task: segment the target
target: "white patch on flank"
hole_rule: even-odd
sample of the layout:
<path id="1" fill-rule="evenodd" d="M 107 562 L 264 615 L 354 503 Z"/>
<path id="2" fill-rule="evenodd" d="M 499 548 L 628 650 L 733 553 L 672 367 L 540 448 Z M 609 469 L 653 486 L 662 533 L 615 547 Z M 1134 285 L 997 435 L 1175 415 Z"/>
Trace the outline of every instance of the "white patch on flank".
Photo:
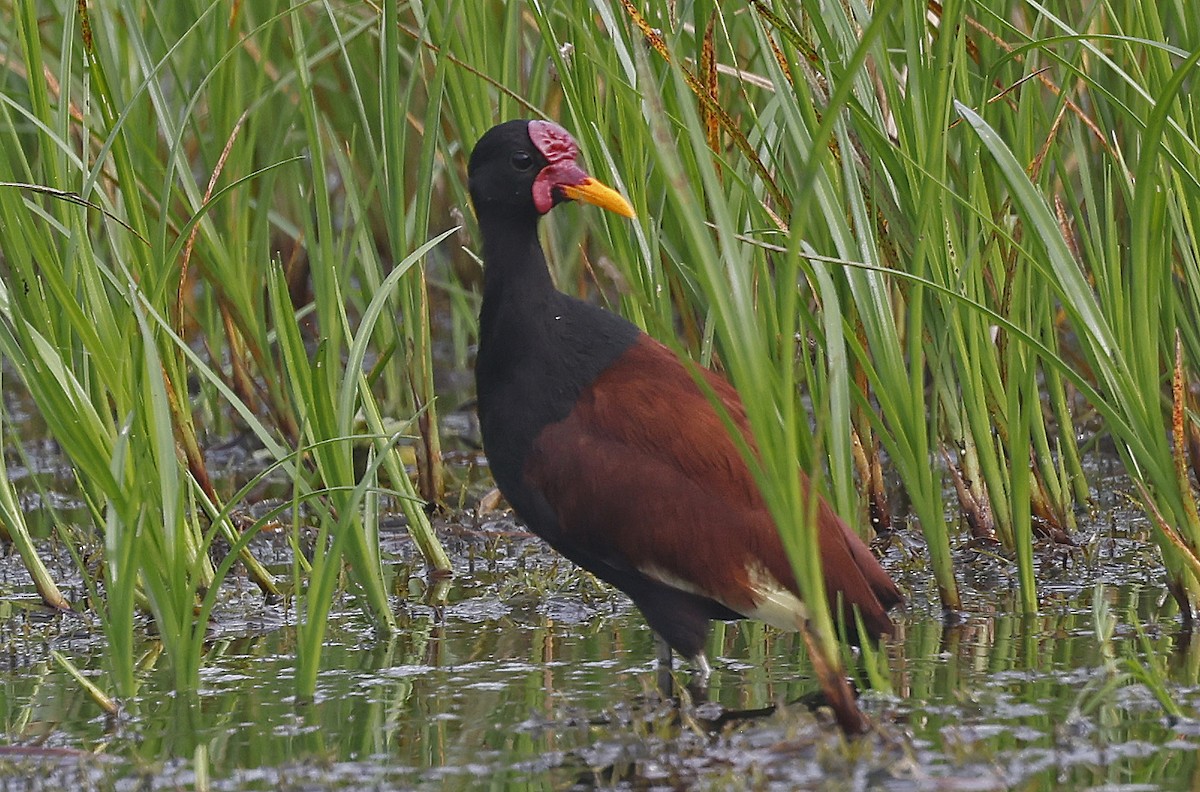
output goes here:
<path id="1" fill-rule="evenodd" d="M 805 605 L 798 597 L 781 584 L 762 565 L 755 565 L 749 569 L 752 590 L 757 604 L 755 608 L 744 615 L 784 630 L 791 631 L 799 630 L 803 621 L 807 619 L 807 611 Z"/>
<path id="2" fill-rule="evenodd" d="M 758 563 L 748 569 L 753 600 L 758 604 L 749 609 L 735 607 L 718 596 L 657 566 L 651 565 L 639 567 L 639 571 L 651 578 L 679 590 L 716 600 L 746 617 L 757 620 L 786 631 L 797 631 L 807 616 L 806 607 L 800 599 L 775 579 L 766 568 Z"/>
<path id="3" fill-rule="evenodd" d="M 659 582 L 682 591 L 713 599 L 721 600 L 708 591 L 655 565 L 637 566 L 638 571 Z"/>

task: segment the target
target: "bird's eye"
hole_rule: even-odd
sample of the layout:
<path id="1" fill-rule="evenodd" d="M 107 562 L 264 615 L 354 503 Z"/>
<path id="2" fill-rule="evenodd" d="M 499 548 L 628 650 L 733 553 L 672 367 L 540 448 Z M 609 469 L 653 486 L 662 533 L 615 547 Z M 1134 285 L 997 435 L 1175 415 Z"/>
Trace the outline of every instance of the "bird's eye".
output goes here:
<path id="1" fill-rule="evenodd" d="M 523 151 L 518 151 L 511 156 L 510 161 L 514 168 L 520 171 L 525 171 L 532 167 L 533 163 L 532 157 L 527 153 Z"/>

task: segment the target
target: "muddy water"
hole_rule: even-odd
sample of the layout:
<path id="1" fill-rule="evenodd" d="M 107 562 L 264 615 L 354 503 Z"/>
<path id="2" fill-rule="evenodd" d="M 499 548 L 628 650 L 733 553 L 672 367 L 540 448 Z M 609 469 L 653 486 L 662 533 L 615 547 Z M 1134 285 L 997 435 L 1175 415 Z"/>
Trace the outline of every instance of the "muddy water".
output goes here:
<path id="1" fill-rule="evenodd" d="M 1171 790 L 1200 786 L 1200 722 L 1166 718 L 1149 685 L 1112 675 L 1111 659 L 1161 663 L 1169 695 L 1191 716 L 1200 702 L 1200 650 L 1181 645 L 1176 620 L 1162 604 L 1161 572 L 1142 517 L 1128 507 L 1118 479 L 1108 479 L 1100 511 L 1081 517 L 1078 548 L 1040 548 L 1041 616 L 1027 620 L 1014 615 L 1015 570 L 991 549 L 965 546 L 958 551 L 969 609 L 960 625 L 944 629 L 915 534 L 903 529 L 883 547 L 885 562 L 910 597 L 890 646 L 892 694 L 864 691 L 865 707 L 880 728 L 868 738 L 847 744 L 806 704 L 816 688 L 796 637 L 742 622 L 719 628 L 709 648 L 715 671 L 707 700 L 675 707 L 656 692 L 652 636 L 625 599 L 559 559 L 502 514 L 452 516 L 440 528 L 458 568 L 443 605 L 424 604 L 420 594 L 428 588 L 402 526 L 390 525 L 384 543 L 406 596 L 395 599 L 403 634 L 379 640 L 348 596 L 335 609 L 316 701 L 302 705 L 293 700 L 294 633 L 287 605 L 265 605 L 245 581 L 233 580 L 218 612 L 198 695 L 184 698 L 169 693 L 171 678 L 146 639 L 142 692 L 116 721 L 105 718 L 48 655 L 54 648 L 103 681 L 103 641 L 96 623 L 82 616 L 50 615 L 39 608 L 16 558 L 0 557 L 0 789 L 552 789 L 602 787 L 641 789 L 1040 789 Z M 1095 595 L 1105 598 L 1118 622 L 1109 647 L 1097 640 L 1093 616 Z M 266 560 L 287 564 L 287 542 L 281 537 L 264 537 L 255 548 Z M 50 545 L 55 575 L 70 580 L 71 559 Z"/>
<path id="2" fill-rule="evenodd" d="M 1102 691 L 1105 661 L 1092 629 L 1092 579 L 1130 579 L 1105 591 L 1121 621 L 1114 644 L 1117 653 L 1144 654 L 1128 624 L 1135 618 L 1149 626 L 1148 647 L 1169 666 L 1171 692 L 1188 713 L 1196 711 L 1197 654 L 1176 649 L 1172 621 L 1156 627 L 1148 614 L 1158 611 L 1152 557 L 1139 537 L 1110 533 L 1083 551 L 1042 553 L 1048 590 L 1041 617 L 1028 622 L 1012 615 L 1006 566 L 996 560 L 969 594 L 977 608 L 960 628 L 944 631 L 918 573 L 906 572 L 908 548 L 891 547 L 887 558 L 914 596 L 891 650 L 895 695 L 864 694 L 868 710 L 881 726 L 877 734 L 847 746 L 801 702 L 815 690 L 796 639 L 755 625 L 729 624 L 712 644 L 715 672 L 708 702 L 676 710 L 655 693 L 652 637 L 624 599 L 569 568 L 508 522 L 445 527 L 461 569 L 444 607 L 397 601 L 405 631 L 392 641 L 379 641 L 349 601 L 335 616 L 316 702 L 299 706 L 292 697 L 293 638 L 286 610 L 257 605 L 253 594 L 232 592 L 210 649 L 199 696 L 181 699 L 167 694 L 170 679 L 150 663 L 140 696 L 117 722 L 108 722 L 47 657 L 48 648 L 62 650 L 84 668 L 101 668 L 100 637 L 82 618 L 43 615 L 13 581 L 13 560 L 4 561 L 9 593 L 0 612 L 0 705 L 6 737 L 0 760 L 4 788 L 190 788 L 203 782 L 211 789 L 492 788 L 716 788 L 1051 789 L 1190 789 L 1200 777 L 1196 756 L 1200 730 L 1193 721 L 1168 722 L 1147 686 L 1130 684 Z M 409 575 L 407 539 L 397 532 L 388 543 Z"/>

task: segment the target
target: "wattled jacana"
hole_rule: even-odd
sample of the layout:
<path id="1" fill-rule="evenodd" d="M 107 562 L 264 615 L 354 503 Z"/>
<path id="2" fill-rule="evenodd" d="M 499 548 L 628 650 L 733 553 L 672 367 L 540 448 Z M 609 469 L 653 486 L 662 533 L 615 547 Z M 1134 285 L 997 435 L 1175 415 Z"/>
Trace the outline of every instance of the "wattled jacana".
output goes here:
<path id="1" fill-rule="evenodd" d="M 469 188 L 483 238 L 484 284 L 476 374 L 479 417 L 485 452 L 498 487 L 523 521 L 562 555 L 628 594 L 659 637 L 707 673 L 703 652 L 712 619 L 754 618 L 784 629 L 797 630 L 806 618 L 794 574 L 758 487 L 716 411 L 677 356 L 624 318 L 561 293 L 553 286 L 537 233 L 538 220 L 560 202 L 582 200 L 631 218 L 634 210 L 620 194 L 587 175 L 578 162 L 579 148 L 567 131 L 552 122 L 517 120 L 495 126 L 479 140 L 469 160 Z M 863 543 L 822 499 L 815 510 L 829 601 L 842 603 L 846 624 L 853 624 L 856 607 L 871 639 L 892 630 L 887 611 L 902 599 L 897 587 Z M 703 374 L 748 442 L 753 443 L 737 391 L 717 374 Z"/>

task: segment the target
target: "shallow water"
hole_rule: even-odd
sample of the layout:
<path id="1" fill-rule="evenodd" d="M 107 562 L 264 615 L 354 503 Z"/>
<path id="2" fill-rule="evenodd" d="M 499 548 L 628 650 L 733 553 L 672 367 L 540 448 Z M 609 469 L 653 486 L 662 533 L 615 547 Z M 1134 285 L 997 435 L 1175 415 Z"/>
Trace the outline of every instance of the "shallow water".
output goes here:
<path id="1" fill-rule="evenodd" d="M 389 516 L 382 545 L 394 568 L 401 635 L 381 640 L 345 593 L 333 611 L 316 699 L 305 705 L 294 700 L 294 616 L 285 604 L 266 604 L 251 584 L 234 577 L 222 595 L 197 695 L 179 697 L 151 639 L 141 646 L 142 687 L 117 720 L 106 718 L 48 654 L 57 649 L 103 683 L 103 637 L 94 618 L 42 610 L 17 557 L 0 557 L 0 789 L 510 789 L 623 788 L 976 790 L 1023 789 L 1170 790 L 1200 788 L 1200 722 L 1167 719 L 1151 688 L 1127 678 L 1114 681 L 1113 665 L 1133 659 L 1164 665 L 1168 693 L 1190 717 L 1200 704 L 1200 649 L 1183 645 L 1145 519 L 1131 504 L 1111 461 L 1095 467 L 1097 512 L 1078 516 L 1077 547 L 1039 546 L 1040 616 L 1030 620 L 1015 615 L 1015 568 L 992 549 L 964 544 L 956 553 L 967 611 L 958 625 L 944 628 L 917 531 L 901 527 L 879 550 L 909 599 L 889 644 L 892 693 L 863 692 L 864 707 L 879 728 L 867 737 L 849 743 L 805 704 L 817 690 L 797 637 L 749 623 L 718 625 L 708 651 L 715 670 L 706 701 L 688 700 L 678 707 L 657 693 L 652 635 L 624 597 L 574 569 L 503 514 L 457 513 L 438 527 L 457 568 L 441 606 L 421 603 L 428 585 L 402 523 Z M 24 439 L 29 467 L 10 463 L 10 474 L 22 492 L 36 492 L 28 479 L 36 476 L 63 520 L 72 516 L 69 470 L 35 434 Z M 210 465 L 234 479 L 254 464 L 240 442 L 211 450 Z M 44 553 L 71 600 L 84 596 L 70 557 L 51 542 Z M 1096 584 L 1118 622 L 1110 646 L 1097 640 L 1093 603 Z M 287 567 L 291 554 L 284 536 L 256 539 L 255 551 L 266 563 Z M 457 455 L 468 503 L 483 491 L 476 453 Z M 26 505 L 33 524 L 48 521 L 46 505 L 31 493 Z"/>
<path id="2" fill-rule="evenodd" d="M 1048 589 L 1041 616 L 1030 621 L 1013 616 L 1008 565 L 988 554 L 973 558 L 967 601 L 975 608 L 956 629 L 943 630 L 924 576 L 904 559 L 914 548 L 889 547 L 886 559 L 912 596 L 891 645 L 893 695 L 863 694 L 878 733 L 849 744 L 799 700 L 816 690 L 796 637 L 742 622 L 719 629 L 710 647 L 715 669 L 708 702 L 673 707 L 656 693 L 652 636 L 623 597 L 595 583 L 502 520 L 478 528 L 449 524 L 443 530 L 460 566 L 445 607 L 396 600 L 404 631 L 392 640 L 379 640 L 350 601 L 334 615 L 316 701 L 298 705 L 293 697 L 293 635 L 284 606 L 264 606 L 249 586 L 231 587 L 195 698 L 169 695 L 170 677 L 149 660 L 141 693 L 116 723 L 105 719 L 64 672 L 46 658 L 50 647 L 64 652 L 83 668 L 102 667 L 99 631 L 80 617 L 44 615 L 25 592 L 13 591 L 0 607 L 0 705 L 8 745 L 0 753 L 3 788 L 236 789 L 682 788 L 825 789 L 1190 789 L 1199 779 L 1200 725 L 1189 720 L 1169 724 L 1148 688 L 1133 683 L 1102 691 L 1106 662 L 1092 628 L 1092 580 L 1122 580 L 1104 592 L 1119 620 L 1115 653 L 1141 653 L 1130 619 L 1149 625 L 1148 648 L 1170 666 L 1171 693 L 1188 713 L 1196 710 L 1199 655 L 1175 648 L 1173 620 L 1156 627 L 1158 573 L 1153 554 L 1135 532 L 1114 533 L 1080 550 L 1048 549 L 1039 555 Z M 411 547 L 401 531 L 386 542 L 408 576 Z M 14 580 L 13 559 L 5 559 L 0 579 Z"/>

